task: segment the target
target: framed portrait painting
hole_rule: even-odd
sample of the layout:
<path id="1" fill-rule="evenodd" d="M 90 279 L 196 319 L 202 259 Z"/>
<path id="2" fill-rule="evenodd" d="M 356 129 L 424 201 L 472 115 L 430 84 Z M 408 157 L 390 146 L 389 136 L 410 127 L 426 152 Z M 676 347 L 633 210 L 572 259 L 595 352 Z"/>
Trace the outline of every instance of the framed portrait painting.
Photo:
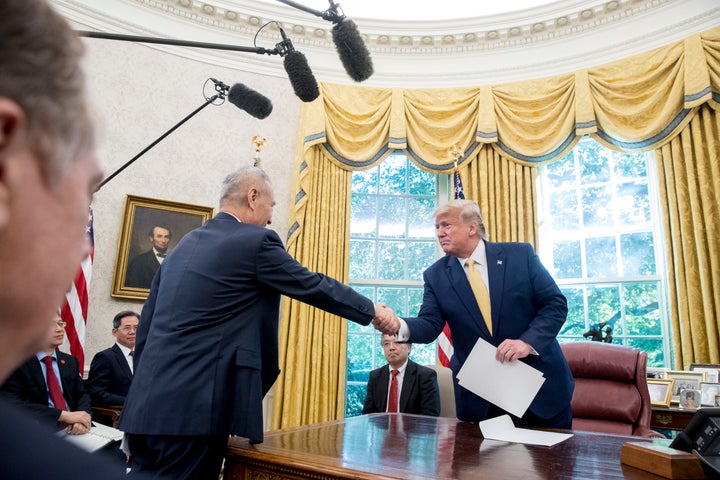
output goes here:
<path id="1" fill-rule="evenodd" d="M 652 406 L 661 406 L 666 407 L 670 406 L 673 391 L 674 379 L 656 379 L 651 378 L 647 379 L 648 389 L 650 396 Z"/>
<path id="2" fill-rule="evenodd" d="M 130 195 L 126 196 L 115 266 L 112 290 L 112 297 L 145 300 L 148 295 L 152 278 L 166 256 L 172 253 L 173 248 L 185 234 L 202 225 L 213 216 L 215 208 Z"/>

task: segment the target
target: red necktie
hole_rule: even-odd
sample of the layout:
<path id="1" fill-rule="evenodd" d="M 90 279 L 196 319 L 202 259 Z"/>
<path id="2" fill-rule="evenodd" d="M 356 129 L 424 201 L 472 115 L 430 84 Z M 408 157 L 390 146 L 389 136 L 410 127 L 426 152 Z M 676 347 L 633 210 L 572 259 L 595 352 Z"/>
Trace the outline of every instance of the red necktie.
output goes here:
<path id="1" fill-rule="evenodd" d="M 391 370 L 392 377 L 391 381 L 387 411 L 392 413 L 398 411 L 398 385 L 397 376 L 399 372 L 398 370 Z"/>
<path id="2" fill-rule="evenodd" d="M 67 410 L 67 406 L 60 387 L 57 376 L 55 374 L 53 368 L 53 363 L 54 357 L 48 355 L 41 360 L 47 365 L 46 372 L 47 384 L 51 399 L 56 409 Z"/>

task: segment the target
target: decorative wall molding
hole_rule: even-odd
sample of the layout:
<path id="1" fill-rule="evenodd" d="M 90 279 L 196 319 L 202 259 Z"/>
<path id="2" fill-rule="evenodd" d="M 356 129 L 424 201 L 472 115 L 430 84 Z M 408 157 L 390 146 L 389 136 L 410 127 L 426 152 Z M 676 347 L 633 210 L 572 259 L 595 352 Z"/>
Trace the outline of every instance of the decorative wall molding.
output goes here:
<path id="1" fill-rule="evenodd" d="M 604 63 L 661 46 L 720 24 L 720 3 L 715 0 L 565 0 L 518 12 L 455 20 L 406 22 L 357 18 L 346 12 L 358 25 L 373 58 L 376 74 L 364 83 L 373 86 L 441 87 L 505 82 L 555 74 Z M 252 46 L 271 48 L 280 40 L 279 25 L 288 34 L 297 49 L 305 53 L 318 80 L 340 83 L 351 83 L 337 58 L 331 34 L 332 24 L 310 14 L 270 0 L 52 0 L 66 17 L 79 24 L 102 31 Z M 267 57 L 187 48 L 151 46 L 200 61 L 273 76 L 285 76 L 281 61 L 268 61 Z"/>

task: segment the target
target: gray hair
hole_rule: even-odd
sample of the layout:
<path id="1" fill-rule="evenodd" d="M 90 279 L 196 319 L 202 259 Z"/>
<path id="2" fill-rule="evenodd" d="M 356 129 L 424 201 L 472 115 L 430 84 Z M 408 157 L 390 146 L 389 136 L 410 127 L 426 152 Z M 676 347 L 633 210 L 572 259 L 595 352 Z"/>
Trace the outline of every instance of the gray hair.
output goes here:
<path id="1" fill-rule="evenodd" d="M 230 203 L 236 204 L 242 202 L 248 191 L 259 183 L 264 184 L 258 187 L 266 187 L 269 188 L 271 184 L 270 179 L 266 172 L 260 168 L 253 166 L 247 166 L 239 169 L 225 177 L 222 184 L 220 198 L 220 206 Z"/>
<path id="2" fill-rule="evenodd" d="M 479 206 L 475 201 L 469 200 L 452 200 L 444 204 L 437 208 L 433 216 L 436 217 L 441 214 L 450 213 L 458 213 L 463 223 L 468 224 L 476 223 L 478 226 L 478 236 L 482 239 L 487 239 L 488 235 L 484 224 Z"/>
<path id="3" fill-rule="evenodd" d="M 84 49 L 80 40 L 70 27 L 67 21 L 51 8 L 45 0 L 3 0 L 0 8 L 0 95 L 18 104 L 27 116 L 29 143 L 40 161 L 45 174 L 50 181 L 57 179 L 68 165 L 72 164 L 82 153 L 90 151 L 94 146 L 93 132 L 85 98 L 85 82 L 80 63 Z"/>

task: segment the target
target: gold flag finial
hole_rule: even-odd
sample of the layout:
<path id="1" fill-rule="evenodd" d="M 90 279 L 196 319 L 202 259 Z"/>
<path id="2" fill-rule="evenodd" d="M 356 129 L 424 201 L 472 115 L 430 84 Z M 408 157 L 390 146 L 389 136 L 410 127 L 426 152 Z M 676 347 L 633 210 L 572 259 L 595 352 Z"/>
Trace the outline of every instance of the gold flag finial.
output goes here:
<path id="1" fill-rule="evenodd" d="M 450 151 L 451 157 L 454 164 L 455 168 L 457 168 L 458 161 L 462 158 L 462 152 L 458 147 L 457 145 L 453 145 Z"/>
<path id="2" fill-rule="evenodd" d="M 260 157 L 260 152 L 263 147 L 267 146 L 267 140 L 263 137 L 259 135 L 252 136 L 251 142 L 254 146 L 255 150 L 255 155 L 254 166 L 259 167 L 261 162 Z"/>

